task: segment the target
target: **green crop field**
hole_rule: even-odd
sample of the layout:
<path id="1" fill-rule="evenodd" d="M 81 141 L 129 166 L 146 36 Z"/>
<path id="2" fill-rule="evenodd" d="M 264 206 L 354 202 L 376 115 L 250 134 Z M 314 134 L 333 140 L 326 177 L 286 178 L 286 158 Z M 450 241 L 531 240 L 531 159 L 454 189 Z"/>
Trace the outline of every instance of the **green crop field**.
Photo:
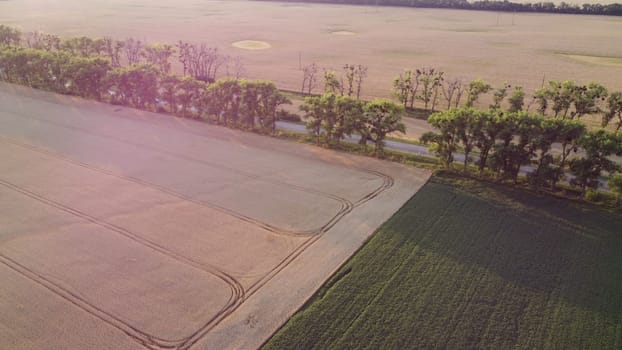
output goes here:
<path id="1" fill-rule="evenodd" d="M 506 349 L 622 349 L 622 215 L 589 206 L 471 180 L 459 180 L 448 175 L 436 176 L 384 225 L 362 249 L 334 275 L 307 306 L 297 314 L 265 345 L 265 349 L 375 349 L 440 348 L 460 349 L 475 348 Z"/>

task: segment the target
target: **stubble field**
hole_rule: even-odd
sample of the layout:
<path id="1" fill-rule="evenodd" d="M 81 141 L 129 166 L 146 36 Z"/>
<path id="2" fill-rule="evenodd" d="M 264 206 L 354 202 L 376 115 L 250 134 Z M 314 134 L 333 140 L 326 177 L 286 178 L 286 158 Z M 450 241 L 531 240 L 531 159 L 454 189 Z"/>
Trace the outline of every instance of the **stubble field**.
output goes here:
<path id="1" fill-rule="evenodd" d="M 209 43 L 230 55 L 242 57 L 248 77 L 274 80 L 282 88 L 298 90 L 302 77 L 299 67 L 299 54 L 303 65 L 315 62 L 322 67 L 338 69 L 345 63 L 362 64 L 369 67 L 369 75 L 363 92 L 366 97 L 389 96 L 391 80 L 405 68 L 433 66 L 446 72 L 446 76 L 467 79 L 481 78 L 497 85 L 507 82 L 524 86 L 528 92 L 540 86 L 543 79 L 560 80 L 597 81 L 614 90 L 622 89 L 622 65 L 622 46 L 616 44 L 622 40 L 622 18 L 611 17 L 539 14 L 520 14 L 448 10 L 306 4 L 292 4 L 244 1 L 176 1 L 173 5 L 169 0 L 129 1 L 115 0 L 109 1 L 97 0 L 78 2 L 25 0 L 0 2 L 0 23 L 19 27 L 26 31 L 41 30 L 65 36 L 87 35 L 96 37 L 106 35 L 122 39 L 132 36 L 150 42 L 183 40 Z"/>
<path id="2" fill-rule="evenodd" d="M 349 157 L 333 152 L 199 123 L 7 85 L 0 86 L 0 281 L 0 348 L 14 349 L 67 348 L 96 348 L 123 349 L 163 347 L 177 349 L 256 348 L 279 327 L 364 240 L 423 184 L 429 173 L 367 158 Z"/>

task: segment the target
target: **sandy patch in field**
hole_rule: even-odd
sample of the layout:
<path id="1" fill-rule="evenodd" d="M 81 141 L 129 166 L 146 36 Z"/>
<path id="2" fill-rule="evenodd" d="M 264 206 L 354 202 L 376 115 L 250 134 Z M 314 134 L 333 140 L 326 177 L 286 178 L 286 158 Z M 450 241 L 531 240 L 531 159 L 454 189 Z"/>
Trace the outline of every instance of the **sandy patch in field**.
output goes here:
<path id="1" fill-rule="evenodd" d="M 240 41 L 236 41 L 231 45 L 237 48 L 249 50 L 263 50 L 271 48 L 271 45 L 268 43 L 263 41 L 248 40 L 244 40 Z"/>
<path id="2" fill-rule="evenodd" d="M 0 84 L 0 263 L 2 282 L 0 286 L 0 348 L 30 349 L 44 343 L 47 348 L 102 348 L 131 349 L 140 345 L 178 349 L 231 348 L 255 348 L 268 338 L 353 252 L 425 182 L 429 173 L 391 163 L 353 156 L 172 117 Z M 36 307 L 24 306 L 24 295 L 36 295 Z M 72 319 L 42 326 L 40 320 L 55 320 L 64 315 Z"/>
<path id="3" fill-rule="evenodd" d="M 558 55 L 572 59 L 577 61 L 595 65 L 599 65 L 613 67 L 622 67 L 622 57 L 611 57 L 595 56 L 572 54 L 568 54 L 560 53 Z"/>

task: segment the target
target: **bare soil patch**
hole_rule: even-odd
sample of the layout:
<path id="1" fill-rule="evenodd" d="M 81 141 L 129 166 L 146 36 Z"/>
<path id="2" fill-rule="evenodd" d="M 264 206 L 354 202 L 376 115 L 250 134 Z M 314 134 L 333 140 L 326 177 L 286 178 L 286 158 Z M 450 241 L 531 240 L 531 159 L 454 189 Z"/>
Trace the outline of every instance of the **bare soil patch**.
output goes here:
<path id="1" fill-rule="evenodd" d="M 235 47 L 237 48 L 249 50 L 263 50 L 271 48 L 270 44 L 264 41 L 247 40 L 243 40 L 241 41 L 237 41 L 231 44 Z"/>
<path id="2" fill-rule="evenodd" d="M 351 31 L 343 30 L 338 30 L 336 31 L 332 31 L 331 34 L 341 36 L 349 36 L 356 35 L 356 33 Z"/>

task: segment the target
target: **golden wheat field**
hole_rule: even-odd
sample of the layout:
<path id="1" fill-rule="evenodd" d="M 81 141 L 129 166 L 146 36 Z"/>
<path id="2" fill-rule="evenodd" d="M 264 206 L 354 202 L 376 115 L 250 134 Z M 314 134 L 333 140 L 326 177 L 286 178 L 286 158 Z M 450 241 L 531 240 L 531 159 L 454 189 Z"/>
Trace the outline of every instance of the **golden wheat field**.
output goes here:
<path id="1" fill-rule="evenodd" d="M 66 36 L 86 35 L 95 37 L 107 35 L 122 39 L 132 36 L 150 42 L 175 42 L 180 39 L 207 43 L 232 56 L 241 56 L 247 77 L 273 80 L 282 88 L 297 90 L 303 77 L 299 66 L 315 62 L 321 67 L 338 69 L 346 63 L 367 65 L 370 69 L 363 93 L 367 96 L 389 96 L 392 78 L 405 68 L 432 66 L 445 71 L 447 77 L 470 79 L 481 78 L 497 85 L 507 82 L 523 86 L 530 91 L 540 86 L 543 80 L 576 80 L 581 82 L 598 81 L 612 90 L 622 89 L 622 18 L 597 16 L 483 12 L 452 10 L 309 4 L 287 4 L 274 2 L 189 0 L 168 1 L 164 0 L 94 0 L 77 2 L 40 0 L 0 1 L 0 23 L 16 26 L 26 31 L 40 30 Z"/>

